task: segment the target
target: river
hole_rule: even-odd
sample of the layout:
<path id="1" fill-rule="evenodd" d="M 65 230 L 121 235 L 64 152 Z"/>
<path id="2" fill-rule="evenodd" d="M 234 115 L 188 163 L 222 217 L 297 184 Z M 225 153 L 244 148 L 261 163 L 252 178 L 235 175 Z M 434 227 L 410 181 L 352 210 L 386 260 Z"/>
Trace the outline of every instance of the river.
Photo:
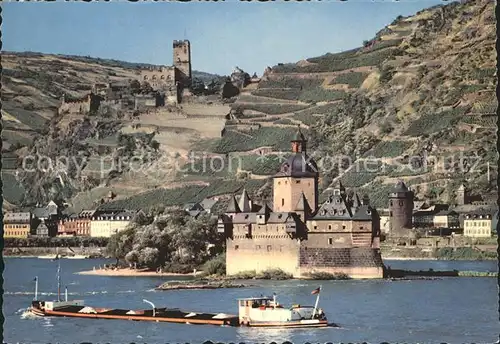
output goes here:
<path id="1" fill-rule="evenodd" d="M 339 324 L 341 328 L 279 330 L 223 327 L 214 326 L 67 318 L 39 318 L 27 316 L 24 311 L 34 296 L 34 277 L 39 276 L 39 291 L 43 298 L 51 300 L 57 298 L 56 262 L 44 259 L 28 258 L 5 258 L 3 313 L 5 318 L 4 329 L 4 343 L 79 343 L 83 342 L 100 343 L 173 343 L 182 342 L 201 343 L 207 340 L 215 342 L 278 342 L 289 341 L 295 343 L 316 342 L 381 342 L 460 343 L 467 342 L 492 343 L 498 340 L 500 329 L 498 318 L 498 290 L 496 278 L 446 278 L 435 280 L 394 281 L 384 280 L 312 281 L 251 281 L 256 287 L 236 289 L 155 291 L 154 287 L 165 281 L 166 277 L 108 277 L 73 274 L 110 261 L 102 260 L 61 260 L 62 294 L 66 285 L 70 299 L 84 299 L 87 305 L 126 308 L 150 308 L 142 299 L 150 300 L 158 307 L 177 307 L 187 310 L 238 314 L 235 298 L 277 294 L 280 304 L 314 304 L 315 298 L 310 292 L 321 284 L 320 307 L 324 309 L 330 320 Z M 497 271 L 497 261 L 466 262 L 460 261 L 421 261 L 384 261 L 394 269 L 413 269 Z"/>

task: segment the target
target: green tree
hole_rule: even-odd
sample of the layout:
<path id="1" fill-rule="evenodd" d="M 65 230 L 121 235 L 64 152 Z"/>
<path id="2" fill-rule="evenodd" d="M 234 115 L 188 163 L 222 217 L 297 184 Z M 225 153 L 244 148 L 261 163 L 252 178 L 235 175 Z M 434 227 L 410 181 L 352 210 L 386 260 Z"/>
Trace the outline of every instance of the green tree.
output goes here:
<path id="1" fill-rule="evenodd" d="M 126 257 L 127 253 L 131 251 L 135 234 L 135 227 L 130 227 L 116 234 L 112 235 L 109 239 L 108 244 L 106 248 L 107 251 L 112 257 L 116 259 L 116 264 L 118 264 L 120 260 Z"/>

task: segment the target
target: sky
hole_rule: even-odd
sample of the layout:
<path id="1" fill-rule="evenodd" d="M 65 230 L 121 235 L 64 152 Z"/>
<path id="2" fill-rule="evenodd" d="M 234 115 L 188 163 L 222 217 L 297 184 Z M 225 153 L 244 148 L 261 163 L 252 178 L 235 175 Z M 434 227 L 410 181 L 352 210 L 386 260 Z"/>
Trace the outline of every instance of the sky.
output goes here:
<path id="1" fill-rule="evenodd" d="M 364 40 L 372 39 L 376 32 L 392 22 L 398 15 L 409 16 L 425 8 L 444 3 L 440 0 L 424 0 L 376 1 L 364 0 L 309 2 L 238 2 L 233 0 L 223 2 L 108 2 L 72 2 L 2 3 L 2 49 L 6 51 L 33 51 L 45 53 L 80 55 L 162 65 L 172 65 L 172 40 L 177 39 L 189 39 L 191 43 L 192 69 L 227 76 L 237 66 L 249 73 L 261 75 L 265 68 L 280 63 L 296 62 L 302 59 L 347 50 L 360 46 Z"/>

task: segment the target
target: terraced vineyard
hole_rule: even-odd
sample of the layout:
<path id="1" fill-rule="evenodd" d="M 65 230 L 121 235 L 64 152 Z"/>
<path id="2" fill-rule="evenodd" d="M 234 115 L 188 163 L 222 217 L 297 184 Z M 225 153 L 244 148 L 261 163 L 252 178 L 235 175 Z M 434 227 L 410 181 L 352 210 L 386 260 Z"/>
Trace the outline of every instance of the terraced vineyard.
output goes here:
<path id="1" fill-rule="evenodd" d="M 417 196 L 447 202 L 452 200 L 457 184 L 465 181 L 479 194 L 496 193 L 496 116 L 497 102 L 495 94 L 496 67 L 494 2 L 484 0 L 473 0 L 432 7 L 407 18 L 399 17 L 375 34 L 373 39 L 359 43 L 360 47 L 339 53 L 330 53 L 295 63 L 280 64 L 266 71 L 259 83 L 243 88 L 231 108 L 236 115 L 223 123 L 225 113 L 210 120 L 197 120 L 166 114 L 141 118 L 144 124 L 162 129 L 155 137 L 165 151 L 177 153 L 179 163 L 196 167 L 176 174 L 175 178 L 158 180 L 153 191 L 132 189 L 142 179 L 133 176 L 115 185 L 124 189 L 123 198 L 107 206 L 147 207 L 161 205 L 167 206 L 214 196 L 221 196 L 220 204 L 224 204 L 224 197 L 245 187 L 260 195 L 269 196 L 267 178 L 274 174 L 290 149 L 290 142 L 299 124 L 309 139 L 308 148 L 323 169 L 321 184 L 322 191 L 337 180 L 368 194 L 375 206 L 386 207 L 387 192 L 400 177 L 416 188 Z M 29 63 L 40 64 L 40 60 L 52 67 L 40 78 L 35 78 L 33 73 L 20 70 L 12 59 L 3 61 L 7 86 L 2 95 L 6 100 L 3 110 L 5 127 L 4 136 L 10 145 L 24 146 L 52 117 L 58 94 L 65 90 L 77 97 L 84 91 L 72 74 L 61 77 L 55 69 L 60 63 L 69 63 L 85 77 L 97 81 L 96 72 L 115 80 L 129 76 L 130 69 L 113 65 L 56 59 L 52 57 L 28 57 Z M 190 151 L 203 152 L 214 161 L 215 171 L 202 169 L 204 161 L 189 162 L 187 156 Z M 473 171 L 458 164 L 445 162 L 458 155 L 479 158 Z M 94 147 L 113 146 L 116 142 L 112 136 L 87 143 Z M 15 95 L 29 92 L 29 86 L 46 91 L 23 98 Z M 237 168 L 229 167 L 228 161 L 238 160 Z M 363 163 L 368 161 L 373 168 L 367 169 Z M 443 161 L 446 170 L 436 168 Z M 490 179 L 486 178 L 486 169 L 489 165 Z M 201 106 L 190 112 L 199 114 Z M 96 189 L 96 194 L 101 195 L 103 188 Z"/>

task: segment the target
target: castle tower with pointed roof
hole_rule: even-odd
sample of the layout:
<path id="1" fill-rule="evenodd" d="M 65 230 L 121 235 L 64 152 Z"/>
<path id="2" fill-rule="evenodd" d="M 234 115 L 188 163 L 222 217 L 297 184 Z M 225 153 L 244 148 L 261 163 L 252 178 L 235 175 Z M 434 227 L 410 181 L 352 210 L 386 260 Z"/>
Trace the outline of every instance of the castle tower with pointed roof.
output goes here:
<path id="1" fill-rule="evenodd" d="M 297 204 L 303 194 L 309 205 L 312 209 L 316 209 L 318 202 L 318 168 L 315 161 L 307 154 L 306 145 L 307 141 L 299 127 L 293 140 L 291 141 L 292 155 L 281 165 L 280 170 L 274 177 L 273 186 L 273 207 L 274 211 L 294 211 Z"/>

